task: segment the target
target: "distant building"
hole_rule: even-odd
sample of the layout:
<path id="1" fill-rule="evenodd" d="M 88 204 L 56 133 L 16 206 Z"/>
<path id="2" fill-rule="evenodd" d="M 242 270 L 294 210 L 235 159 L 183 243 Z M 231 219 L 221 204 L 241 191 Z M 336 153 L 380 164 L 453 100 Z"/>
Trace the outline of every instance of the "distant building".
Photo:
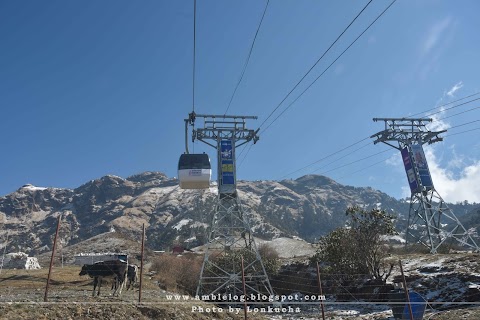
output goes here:
<path id="1" fill-rule="evenodd" d="M 183 246 L 177 245 L 172 247 L 172 254 L 180 254 L 184 253 L 185 249 Z"/>
<path id="2" fill-rule="evenodd" d="M 74 264 L 76 265 L 93 264 L 100 261 L 106 261 L 117 260 L 128 261 L 128 255 L 125 253 L 81 253 L 79 254 L 74 256 L 75 260 Z"/>
<path id="3" fill-rule="evenodd" d="M 182 254 L 186 252 L 193 252 L 193 251 L 180 245 L 176 245 L 172 247 L 172 254 Z"/>

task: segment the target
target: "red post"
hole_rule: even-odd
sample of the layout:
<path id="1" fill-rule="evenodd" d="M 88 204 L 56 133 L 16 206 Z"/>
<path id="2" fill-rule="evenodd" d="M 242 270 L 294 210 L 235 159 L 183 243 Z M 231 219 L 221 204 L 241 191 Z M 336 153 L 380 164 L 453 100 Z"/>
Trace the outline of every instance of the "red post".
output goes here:
<path id="1" fill-rule="evenodd" d="M 405 277 L 403 271 L 402 263 L 400 259 L 399 261 L 400 269 L 403 281 L 404 291 L 405 289 L 406 301 L 407 301 L 411 320 L 414 320 L 413 313 L 409 296 L 408 288 L 407 287 Z"/>
<path id="2" fill-rule="evenodd" d="M 244 260 L 242 255 L 241 260 L 242 278 L 243 290 L 244 298 L 244 319 L 247 320 L 247 313 L 246 290 L 245 278 L 244 269 Z"/>
<path id="3" fill-rule="evenodd" d="M 320 271 L 319 264 L 318 262 L 316 263 L 317 267 L 317 276 L 318 280 L 319 290 L 321 297 L 323 297 L 322 285 L 321 284 Z M 322 319 L 325 320 L 324 307 L 323 300 L 320 300 L 321 305 Z"/>
<path id="4" fill-rule="evenodd" d="M 57 239 L 58 234 L 61 220 L 61 213 L 58 217 L 56 232 L 55 234 L 53 246 L 51 258 L 50 262 L 48 275 L 47 280 L 44 297 L 44 302 L 47 302 L 48 300 L 48 293 L 50 280 L 52 267 L 53 267 L 53 263 L 55 252 L 56 245 Z"/>
<path id="5" fill-rule="evenodd" d="M 145 224 L 143 224 L 142 227 L 142 234 L 141 253 L 141 261 L 140 272 L 139 289 L 139 293 L 138 302 L 141 303 L 142 291 L 142 285 L 143 273 L 144 255 L 144 250 L 145 232 Z"/>

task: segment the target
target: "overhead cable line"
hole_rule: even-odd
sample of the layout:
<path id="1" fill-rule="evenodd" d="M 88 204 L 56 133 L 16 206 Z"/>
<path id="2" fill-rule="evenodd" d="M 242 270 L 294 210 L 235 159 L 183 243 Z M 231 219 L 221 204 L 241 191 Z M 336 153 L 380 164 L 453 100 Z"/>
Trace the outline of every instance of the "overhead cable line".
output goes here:
<path id="1" fill-rule="evenodd" d="M 350 176 L 357 173 L 365 170 L 382 163 L 386 161 L 391 158 L 391 157 L 395 155 L 393 152 L 392 154 L 385 158 L 368 166 L 352 172 L 342 176 L 337 179 L 338 180 L 342 179 L 348 176 Z"/>
<path id="2" fill-rule="evenodd" d="M 322 172 L 322 174 L 328 173 L 350 165 L 354 164 L 359 162 L 370 158 L 386 152 L 389 151 L 390 151 L 390 149 L 386 149 L 382 151 L 381 151 L 363 158 L 356 160 L 351 162 L 334 168 L 327 171 Z M 319 170 L 317 170 L 312 171 L 315 172 Z"/>
<path id="3" fill-rule="evenodd" d="M 354 150 L 348 154 L 341 157 L 317 169 L 312 172 L 315 172 L 344 158 L 365 147 L 369 145 L 370 144 L 368 144 Z M 322 173 L 327 173 L 333 170 L 347 166 L 374 156 L 375 155 L 371 155 L 371 156 L 366 157 L 341 166 L 331 170 Z M 478 122 L 480 122 L 480 120 L 474 120 L 469 122 L 454 126 L 454 127 L 449 128 L 449 130 L 455 128 L 459 127 Z M 479 130 L 480 128 L 476 128 L 474 129 L 468 130 L 457 133 L 447 135 L 443 136 L 446 137 L 458 134 L 470 132 L 472 131 Z M 377 163 L 380 163 L 386 160 L 387 159 L 385 159 Z M 385 151 L 383 151 L 379 153 L 383 153 Z M 296 172 L 300 170 L 295 171 Z M 343 150 L 346 148 L 342 149 Z"/>
<path id="4" fill-rule="evenodd" d="M 338 180 L 342 179 L 346 177 L 365 170 L 369 168 L 384 162 L 385 161 L 387 160 L 392 156 L 396 154 L 393 154 L 388 157 L 381 160 L 373 164 L 355 171 L 343 176 L 340 177 L 336 180 Z M 456 135 L 467 133 L 474 131 L 480 130 L 480 127 L 479 127 L 459 132 L 446 135 L 443 137 L 450 137 Z M 459 127 L 480 121 L 480 120 L 475 120 L 449 128 L 450 129 L 456 128 Z"/>
<path id="5" fill-rule="evenodd" d="M 193 66 L 192 85 L 192 106 L 193 114 L 195 111 L 195 77 L 196 49 L 196 0 L 194 0 L 194 9 L 193 38 Z"/>
<path id="6" fill-rule="evenodd" d="M 295 85 L 290 91 L 283 99 L 273 110 L 268 116 L 262 123 L 259 127 L 260 129 L 268 120 L 282 104 L 298 86 L 307 76 L 323 58 L 350 27 L 363 12 L 369 5 L 373 0 L 370 0 L 362 9 L 356 16 L 341 33 L 335 40 L 324 52 L 320 57 L 310 68 L 304 75 Z"/>
<path id="7" fill-rule="evenodd" d="M 454 106 L 444 109 L 441 110 L 433 113 L 427 114 L 426 117 L 430 117 L 437 114 L 442 113 L 449 110 L 454 109 L 463 105 L 465 105 L 475 101 L 480 100 L 480 98 L 477 98 Z"/>
<path id="8" fill-rule="evenodd" d="M 252 53 L 256 39 L 263 21 L 268 7 L 269 3 L 270 0 L 267 0 L 267 2 L 261 19 L 258 26 L 252 43 L 246 60 L 242 71 L 240 77 L 231 97 L 228 105 L 225 111 L 224 115 L 226 115 L 230 107 L 238 88 L 242 80 L 245 73 Z"/>
<path id="9" fill-rule="evenodd" d="M 349 175 L 362 171 L 379 164 L 389 159 L 390 157 L 395 155 L 393 152 L 390 156 L 382 160 L 371 165 L 353 172 L 348 174 Z M 448 137 L 452 136 L 466 133 L 478 130 L 480 130 L 480 127 L 479 127 L 472 129 L 463 131 L 456 133 L 446 135 L 443 137 Z M 341 179 L 347 176 L 347 175 L 343 176 L 338 179 Z M 462 125 L 455 126 L 458 127 L 466 124 L 462 124 Z M 480 121 L 480 120 L 475 120 L 477 121 L 471 121 L 474 122 Z M 470 123 L 465 123 L 468 124 Z"/>
<path id="10" fill-rule="evenodd" d="M 371 137 L 367 137 L 354 143 L 333 153 L 326 156 L 308 165 L 301 168 L 281 177 L 280 179 L 290 176 L 296 173 L 314 165 L 315 164 L 333 156 L 334 155 L 339 153 L 358 144 L 363 141 L 368 139 Z M 315 172 L 324 167 L 334 163 L 341 159 L 346 157 L 363 148 L 364 147 L 360 147 L 341 157 L 329 163 L 312 172 Z M 432 122 L 437 122 L 444 119 L 475 110 L 480 108 L 479 106 L 475 108 L 471 109 L 440 119 L 435 120 Z M 449 130 L 458 127 L 466 125 L 480 121 L 480 120 L 475 120 L 455 126 L 449 128 Z M 443 137 L 450 136 L 454 134 L 450 134 Z M 464 132 L 469 132 L 468 130 Z"/>
<path id="11" fill-rule="evenodd" d="M 264 132 L 281 116 L 308 90 L 315 84 L 318 79 L 324 75 L 326 71 L 328 71 L 333 64 L 338 60 L 359 40 L 370 28 L 380 18 L 397 0 L 393 0 L 387 8 L 383 10 L 363 32 L 344 50 L 342 52 L 315 80 L 304 90 L 276 117 L 266 128 L 261 131 Z M 260 126 L 261 127 L 266 121 L 280 105 L 274 110 L 268 117 Z"/>
<path id="12" fill-rule="evenodd" d="M 328 167 L 328 166 L 337 162 L 342 159 L 343 159 L 360 150 L 371 145 L 371 143 L 369 142 L 358 148 L 353 150 L 349 153 L 338 158 L 314 170 L 313 172 L 315 172 L 323 168 Z"/>
<path id="13" fill-rule="evenodd" d="M 394 154 L 393 154 L 388 157 L 381 160 L 373 164 L 355 171 L 350 173 L 346 175 L 344 175 L 336 179 L 338 180 L 342 179 L 346 177 L 365 170 L 369 168 L 377 165 L 389 159 L 390 157 L 396 155 Z M 443 137 L 450 137 L 456 135 L 462 134 L 474 131 L 480 130 L 480 127 L 479 127 L 472 129 L 463 131 L 456 133 L 446 135 Z M 466 124 L 462 124 L 462 125 L 455 126 L 458 127 Z M 474 122 L 480 121 L 480 120 L 475 120 L 477 121 L 471 121 Z M 470 123 L 465 123 L 468 124 Z"/>
<path id="14" fill-rule="evenodd" d="M 246 153 L 242 160 L 240 162 L 238 166 L 238 168 L 240 167 L 249 153 L 251 148 L 252 148 L 253 144 L 250 144 L 248 147 L 248 149 L 246 147 L 246 146 L 243 148 L 239 156 L 240 157 L 243 152 L 243 150 L 244 152 L 246 148 L 247 150 L 247 152 Z"/>
<path id="15" fill-rule="evenodd" d="M 443 137 L 450 137 L 452 136 L 461 134 L 470 132 L 478 130 L 480 130 L 480 127 L 478 127 L 473 129 L 472 129 L 459 132 L 451 134 L 446 135 Z"/>
<path id="16" fill-rule="evenodd" d="M 393 0 L 387 8 L 383 10 L 367 28 L 345 49 L 315 80 L 291 103 L 287 107 L 284 111 L 271 122 L 262 132 L 266 131 L 290 106 L 294 103 L 330 68 L 351 46 L 380 18 L 397 0 Z M 337 38 L 310 69 L 308 71 L 297 83 L 294 87 L 261 124 L 259 127 L 260 129 L 266 122 L 281 105 L 298 86 L 302 81 L 313 69 L 318 63 L 333 46 L 348 29 L 373 0 L 370 0 L 364 7 Z M 359 143 L 365 140 L 370 138 L 369 136 L 355 143 L 350 146 L 345 148 L 346 149 Z M 296 172 L 305 169 L 303 168 L 296 171 Z M 321 159 L 316 162 L 322 161 L 324 159 Z M 245 160 L 245 156 L 242 161 Z M 246 149 L 244 148 L 242 152 Z M 341 152 L 343 149 L 342 150 L 337 152 Z"/>
<path id="17" fill-rule="evenodd" d="M 447 130 L 449 130 L 459 127 L 473 123 L 478 122 L 480 121 L 480 120 L 474 120 L 472 121 L 458 125 L 451 127 Z"/>
<path id="18" fill-rule="evenodd" d="M 458 115 L 473 111 L 477 109 L 480 109 L 480 106 L 467 110 L 461 112 L 448 116 L 438 119 L 437 121 L 444 120 Z"/>
<path id="19" fill-rule="evenodd" d="M 480 92 L 479 92 L 472 94 L 458 99 L 442 105 L 414 114 L 409 116 L 410 117 L 414 117 L 421 114 L 426 113 L 451 104 L 455 103 L 468 98 L 475 96 L 480 94 Z M 478 99 L 473 99 L 475 100 L 468 101 L 471 102 L 476 100 Z M 462 103 L 461 105 L 463 105 Z M 447 108 L 446 110 L 448 110 Z"/>
<path id="20" fill-rule="evenodd" d="M 370 137 L 366 137 L 352 144 L 326 156 L 322 158 L 299 169 L 289 173 L 281 177 L 280 179 L 290 176 L 298 172 L 308 168 L 322 161 L 331 157 L 360 143 L 366 140 L 370 139 Z M 354 152 L 352 152 L 350 153 L 346 155 L 348 155 L 352 153 Z M 358 148 L 356 151 L 359 150 Z"/>

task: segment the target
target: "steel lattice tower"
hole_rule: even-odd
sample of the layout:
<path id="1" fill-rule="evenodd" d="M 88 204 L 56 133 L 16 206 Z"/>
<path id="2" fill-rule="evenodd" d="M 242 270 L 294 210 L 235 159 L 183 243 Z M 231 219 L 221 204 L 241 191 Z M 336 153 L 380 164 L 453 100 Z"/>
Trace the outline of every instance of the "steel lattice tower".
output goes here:
<path id="1" fill-rule="evenodd" d="M 234 298 L 243 295 L 241 260 L 243 257 L 244 263 L 244 277 L 248 294 L 272 296 L 273 292 L 260 255 L 254 240 L 247 216 L 241 205 L 236 188 L 236 173 L 235 154 L 236 148 L 250 141 L 257 142 L 259 138 L 256 131 L 246 128 L 246 120 L 258 118 L 253 116 L 202 115 L 192 112 L 185 121 L 186 125 L 194 125 L 196 118 L 203 118 L 203 128 L 193 129 L 192 140 L 199 140 L 217 149 L 218 164 L 217 168 L 218 176 L 218 195 L 208 236 L 208 241 L 197 289 L 197 296 L 210 297 L 221 296 L 220 302 L 241 303 Z"/>
<path id="2" fill-rule="evenodd" d="M 434 188 L 423 149 L 422 145 L 435 143 L 444 140 L 438 135 L 447 131 L 445 130 L 432 132 L 427 129 L 425 123 L 432 122 L 432 118 L 374 118 L 373 121 L 384 121 L 386 128 L 370 137 L 375 139 L 374 144 L 381 142 L 401 151 L 402 156 L 411 192 L 409 214 L 406 235 L 406 244 L 412 239 L 428 247 L 431 253 L 436 253 L 440 246 L 450 239 L 458 242 L 464 246 L 479 250 L 478 246 L 472 238 L 473 231 L 467 231 L 453 212 Z M 395 141 L 399 145 L 393 144 Z"/>

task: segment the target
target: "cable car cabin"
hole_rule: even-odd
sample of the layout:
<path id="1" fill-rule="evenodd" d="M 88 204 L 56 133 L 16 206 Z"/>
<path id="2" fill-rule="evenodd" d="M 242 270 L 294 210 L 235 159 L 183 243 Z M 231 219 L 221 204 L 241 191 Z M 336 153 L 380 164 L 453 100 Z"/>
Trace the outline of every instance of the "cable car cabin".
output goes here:
<path id="1" fill-rule="evenodd" d="M 179 186 L 183 189 L 203 189 L 208 188 L 210 184 L 211 172 L 211 167 L 210 160 L 207 154 L 182 154 L 179 159 L 178 170 Z"/>

